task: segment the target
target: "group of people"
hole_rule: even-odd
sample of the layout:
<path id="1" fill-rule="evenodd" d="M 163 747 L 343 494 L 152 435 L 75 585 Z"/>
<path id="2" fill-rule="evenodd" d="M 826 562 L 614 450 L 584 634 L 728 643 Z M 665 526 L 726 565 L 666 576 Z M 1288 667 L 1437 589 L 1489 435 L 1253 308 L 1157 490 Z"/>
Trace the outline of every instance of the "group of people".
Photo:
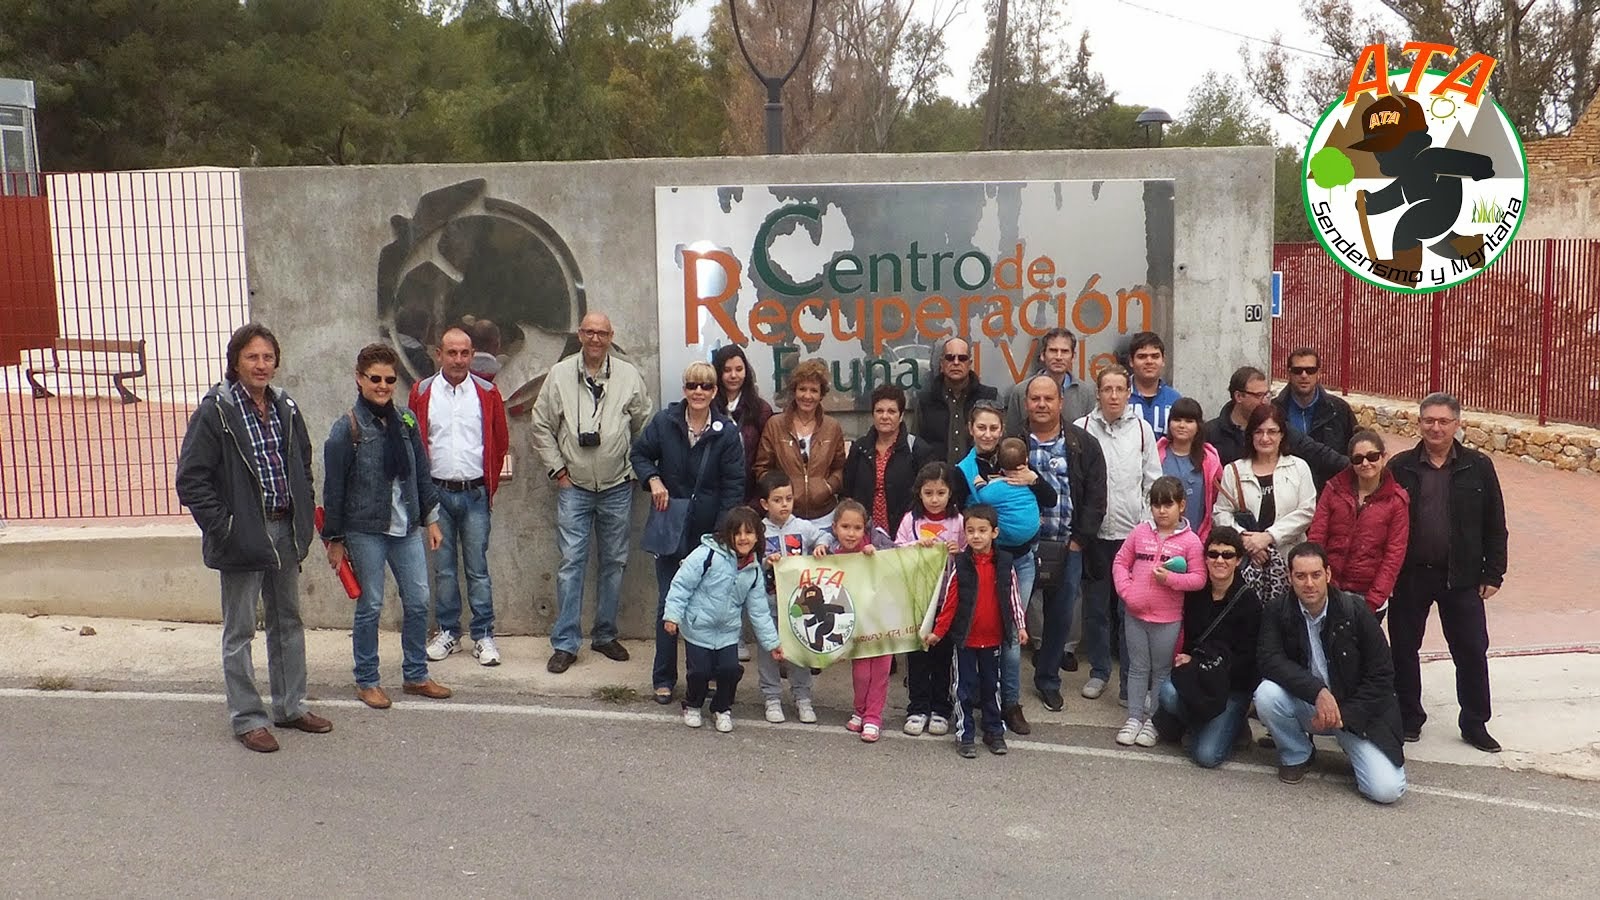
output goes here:
<path id="1" fill-rule="evenodd" d="M 957 734 L 963 754 L 972 754 L 979 722 L 990 751 L 1004 752 L 1004 732 L 1029 733 L 1021 696 L 1023 647 L 1032 647 L 1033 688 L 1047 710 L 1063 709 L 1062 672 L 1090 667 L 1081 696 L 1097 700 L 1118 672 L 1117 697 L 1130 710 L 1117 742 L 1144 747 L 1191 730 L 1191 755 L 1203 765 L 1218 765 L 1243 734 L 1251 705 L 1277 743 L 1284 780 L 1298 780 L 1313 753 L 1308 733 L 1335 733 L 1351 756 L 1364 794 L 1391 801 L 1404 789 L 1402 746 L 1423 728 L 1418 651 L 1434 603 L 1456 666 L 1462 738 L 1492 752 L 1484 602 L 1499 588 L 1507 564 L 1504 506 L 1491 461 L 1458 441 L 1460 404 L 1443 393 L 1420 402 L 1420 444 L 1390 460 L 1380 435 L 1357 427 L 1348 404 L 1321 386 L 1321 356 L 1310 348 L 1289 354 L 1289 385 L 1275 398 L 1261 369 L 1240 367 L 1216 418 L 1165 383 L 1166 345 L 1151 331 L 1133 335 L 1123 364 L 1074 378 L 1076 335 L 1058 328 L 1040 338 L 1037 372 L 1004 392 L 979 380 L 967 341 L 953 336 L 935 348 L 936 371 L 914 397 L 890 384 L 872 391 L 870 429 L 853 442 L 824 407 L 831 380 L 820 360 L 803 360 L 787 377 L 777 411 L 762 397 L 743 349 L 728 345 L 683 371 L 682 398 L 655 412 L 639 369 L 613 352 L 610 320 L 590 313 L 579 326 L 580 351 L 552 367 L 532 411 L 532 448 L 557 491 L 558 609 L 547 670 L 560 674 L 579 660 L 583 587 L 591 546 L 599 559 L 591 649 L 609 659 L 628 659 L 615 625 L 635 491 L 647 492 L 656 518 L 671 525 L 653 548 L 658 593 L 652 687 L 661 704 L 678 698 L 680 641 L 685 647 L 684 721 L 700 725 L 707 696 L 716 728 L 728 731 L 742 661 L 757 657 L 767 719 L 782 722 L 785 680 L 801 722 L 816 722 L 810 670 L 781 660 L 770 564 L 780 555 L 849 552 L 944 540 L 953 549 L 948 591 L 926 649 L 907 655 L 907 734 Z M 350 558 L 362 584 L 353 637 L 358 696 L 379 707 L 375 629 L 385 563 L 401 583 L 405 691 L 447 697 L 426 666 L 463 647 L 456 552 L 466 568 L 473 652 L 484 665 L 497 663 L 486 553 L 490 505 L 506 444 L 504 410 L 491 382 L 471 373 L 471 334 L 453 328 L 441 338 L 439 374 L 414 386 L 406 409 L 394 406 L 394 353 L 372 344 L 357 359 L 358 402 L 327 438 L 322 532 L 332 564 Z M 306 710 L 293 574 L 311 539 L 309 438 L 294 402 L 269 386 L 279 350 L 269 331 L 248 325 L 229 344 L 229 376 L 194 414 L 180 467 L 179 492 L 204 531 L 207 563 L 223 570 L 224 660 L 235 730 L 255 750 L 272 741 L 248 668 L 254 595 L 268 595 L 274 722 L 313 731 L 328 723 Z M 881 733 L 891 662 L 854 659 L 855 708 L 848 727 L 870 743 Z M 435 552 L 437 632 L 426 646 L 426 550 Z"/>

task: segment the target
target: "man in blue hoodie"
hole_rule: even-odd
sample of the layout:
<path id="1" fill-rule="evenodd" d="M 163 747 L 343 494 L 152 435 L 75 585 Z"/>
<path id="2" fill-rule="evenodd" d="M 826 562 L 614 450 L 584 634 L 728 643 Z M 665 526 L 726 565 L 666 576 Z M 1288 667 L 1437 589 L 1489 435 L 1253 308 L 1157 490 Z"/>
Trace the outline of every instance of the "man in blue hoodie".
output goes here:
<path id="1" fill-rule="evenodd" d="M 1134 334 L 1130 341 L 1128 351 L 1133 381 L 1133 389 L 1130 402 L 1142 418 L 1149 423 L 1158 439 L 1164 436 L 1171 407 L 1183 395 L 1162 380 L 1165 367 L 1165 346 L 1161 337 L 1153 332 L 1145 331 Z"/>

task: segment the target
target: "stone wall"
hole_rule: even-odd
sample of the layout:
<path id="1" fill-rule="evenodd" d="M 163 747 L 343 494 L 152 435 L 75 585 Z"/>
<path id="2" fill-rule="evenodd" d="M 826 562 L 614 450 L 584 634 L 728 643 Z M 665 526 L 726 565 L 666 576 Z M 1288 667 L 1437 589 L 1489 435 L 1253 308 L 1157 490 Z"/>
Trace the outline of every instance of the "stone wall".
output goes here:
<path id="1" fill-rule="evenodd" d="M 1574 471 L 1589 475 L 1600 474 L 1600 430 L 1568 425 L 1538 425 L 1535 421 L 1463 409 L 1461 438 L 1466 445 L 1494 454 L 1565 471 Z M 1347 397 L 1360 425 L 1391 435 L 1419 438 L 1417 402 L 1352 394 Z"/>
<path id="2" fill-rule="evenodd" d="M 1600 97 L 1598 95 L 1568 134 L 1536 141 L 1526 146 L 1529 183 L 1528 215 L 1517 235 L 1522 239 L 1557 237 L 1600 238 Z"/>

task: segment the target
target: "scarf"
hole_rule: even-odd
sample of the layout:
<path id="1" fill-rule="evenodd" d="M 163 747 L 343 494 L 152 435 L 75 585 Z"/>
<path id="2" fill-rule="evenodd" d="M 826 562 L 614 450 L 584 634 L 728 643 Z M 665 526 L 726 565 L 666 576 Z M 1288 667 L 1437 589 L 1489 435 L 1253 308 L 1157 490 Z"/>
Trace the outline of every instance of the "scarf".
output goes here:
<path id="1" fill-rule="evenodd" d="M 376 419 L 384 432 L 383 464 L 386 479 L 392 481 L 410 474 L 410 459 L 405 445 L 406 439 L 405 429 L 392 402 L 380 406 L 372 403 L 364 397 L 360 397 L 357 402 Z"/>

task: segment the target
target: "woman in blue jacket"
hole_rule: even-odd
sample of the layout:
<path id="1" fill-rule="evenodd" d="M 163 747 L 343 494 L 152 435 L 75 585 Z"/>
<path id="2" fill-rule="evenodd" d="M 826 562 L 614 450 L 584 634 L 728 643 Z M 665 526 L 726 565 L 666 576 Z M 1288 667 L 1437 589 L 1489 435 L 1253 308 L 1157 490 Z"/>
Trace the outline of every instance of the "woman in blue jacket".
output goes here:
<path id="1" fill-rule="evenodd" d="M 678 679 L 677 638 L 664 630 L 662 620 L 668 589 L 685 556 L 701 544 L 701 538 L 713 532 L 724 515 L 741 502 L 745 492 L 744 454 L 737 424 L 712 408 L 718 388 L 716 370 L 707 362 L 693 362 L 686 368 L 683 378 L 683 398 L 655 415 L 633 444 L 630 458 L 636 477 L 650 494 L 655 510 L 666 510 L 671 499 L 690 500 L 688 518 L 675 553 L 655 557 L 658 598 L 655 653 L 652 678 L 657 703 L 670 703 Z"/>

